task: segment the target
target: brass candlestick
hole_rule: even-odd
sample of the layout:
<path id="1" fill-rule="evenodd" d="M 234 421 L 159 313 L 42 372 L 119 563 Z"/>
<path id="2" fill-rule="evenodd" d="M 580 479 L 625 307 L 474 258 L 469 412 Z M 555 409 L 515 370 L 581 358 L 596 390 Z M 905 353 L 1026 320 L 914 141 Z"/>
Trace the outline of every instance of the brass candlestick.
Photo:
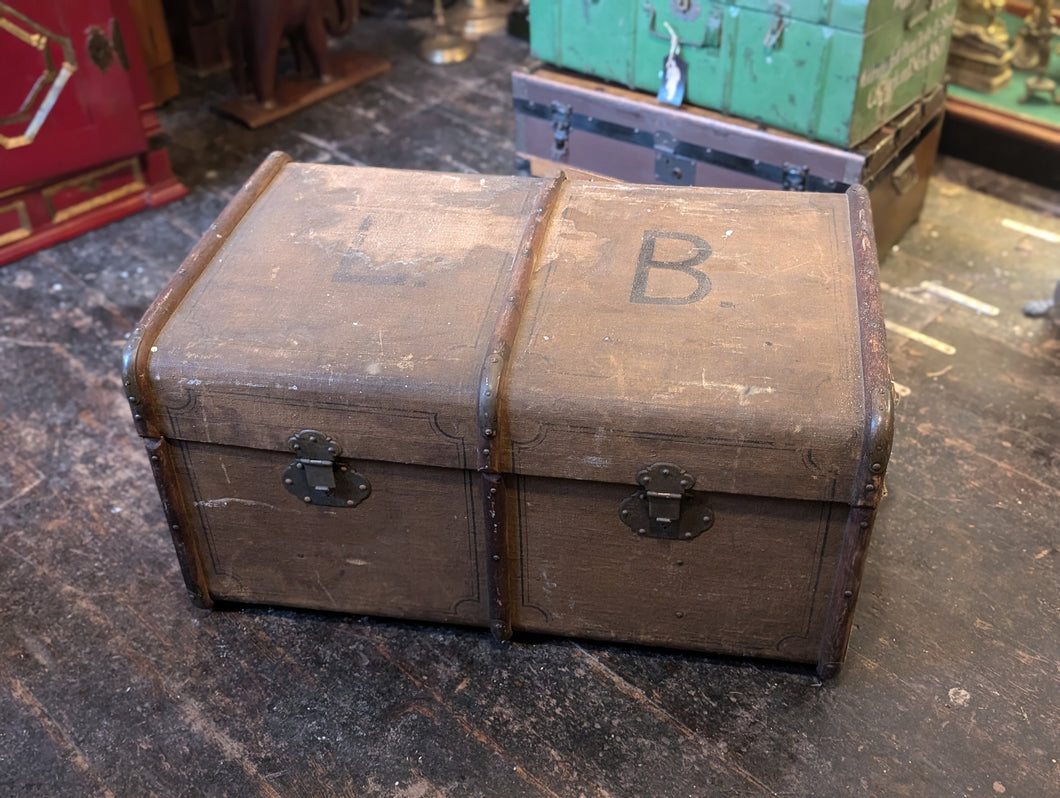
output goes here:
<path id="1" fill-rule="evenodd" d="M 420 56 L 431 63 L 442 65 L 460 63 L 470 58 L 475 53 L 475 43 L 460 35 L 452 32 L 447 26 L 443 8 L 442 0 L 434 0 L 434 15 L 435 31 L 420 43 L 419 52 Z"/>
<path id="2" fill-rule="evenodd" d="M 464 0 L 463 6 L 452 11 L 450 15 L 451 23 L 454 29 L 462 32 L 464 36 L 471 38 L 478 38 L 485 35 L 497 32 L 506 28 L 508 15 L 511 10 L 511 3 L 494 0 Z"/>

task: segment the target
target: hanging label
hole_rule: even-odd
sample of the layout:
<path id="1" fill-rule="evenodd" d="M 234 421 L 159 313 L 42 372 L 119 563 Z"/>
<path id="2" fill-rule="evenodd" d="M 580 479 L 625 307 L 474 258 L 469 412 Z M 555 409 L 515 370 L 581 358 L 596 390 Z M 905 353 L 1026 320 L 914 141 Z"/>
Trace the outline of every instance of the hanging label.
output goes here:
<path id="1" fill-rule="evenodd" d="M 678 55 L 668 55 L 664 61 L 662 73 L 662 84 L 657 96 L 658 101 L 679 107 L 682 105 L 686 90 L 688 67 L 687 63 Z"/>
<path id="2" fill-rule="evenodd" d="M 660 74 L 661 84 L 657 97 L 659 101 L 678 107 L 682 105 L 685 94 L 687 82 L 688 65 L 680 55 L 679 39 L 675 30 L 667 21 L 663 23 L 670 36 L 670 47 Z"/>

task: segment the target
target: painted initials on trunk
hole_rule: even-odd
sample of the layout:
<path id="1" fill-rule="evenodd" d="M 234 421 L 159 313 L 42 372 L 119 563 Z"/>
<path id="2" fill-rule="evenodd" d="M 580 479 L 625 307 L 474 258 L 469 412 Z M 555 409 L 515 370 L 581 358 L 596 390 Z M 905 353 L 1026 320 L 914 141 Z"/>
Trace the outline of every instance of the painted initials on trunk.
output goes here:
<path id="1" fill-rule="evenodd" d="M 645 231 L 642 238 L 642 243 L 630 298 L 630 303 L 679 305 L 694 303 L 704 298 L 711 290 L 711 281 L 705 273 L 693 267 L 706 260 L 712 253 L 712 249 L 708 243 L 699 237 L 689 233 L 658 231 Z M 668 296 L 648 295 L 647 290 L 649 277 L 653 269 L 662 269 L 686 273 L 696 281 L 696 288 L 686 296 Z M 689 242 L 695 251 L 692 256 L 680 261 L 662 261 L 654 259 L 657 239 L 671 239 Z"/>

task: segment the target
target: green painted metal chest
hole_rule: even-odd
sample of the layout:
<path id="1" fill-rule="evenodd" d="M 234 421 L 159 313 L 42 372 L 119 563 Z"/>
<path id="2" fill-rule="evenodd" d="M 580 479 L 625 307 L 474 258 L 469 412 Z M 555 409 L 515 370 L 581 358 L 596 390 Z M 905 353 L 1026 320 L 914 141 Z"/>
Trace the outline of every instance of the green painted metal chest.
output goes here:
<path id="1" fill-rule="evenodd" d="M 532 0 L 530 7 L 531 47 L 538 58 L 556 65 L 656 93 L 661 86 L 663 65 L 675 42 L 688 68 L 685 101 L 844 147 L 854 146 L 942 82 L 956 0 L 749 0 L 714 2 L 706 0 Z"/>

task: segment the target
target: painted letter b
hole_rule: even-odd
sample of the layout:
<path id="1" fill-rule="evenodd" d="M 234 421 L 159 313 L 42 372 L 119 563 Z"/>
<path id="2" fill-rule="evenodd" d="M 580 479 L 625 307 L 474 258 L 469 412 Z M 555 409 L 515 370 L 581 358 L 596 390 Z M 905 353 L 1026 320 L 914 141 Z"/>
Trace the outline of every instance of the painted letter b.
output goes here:
<path id="1" fill-rule="evenodd" d="M 711 281 L 705 273 L 693 267 L 705 261 L 712 253 L 710 245 L 701 238 L 689 233 L 657 231 L 644 231 L 630 298 L 630 303 L 679 305 L 694 303 L 704 298 L 711 291 Z M 686 296 L 660 296 L 647 294 L 648 280 L 653 269 L 662 269 L 685 273 L 695 280 L 695 288 Z M 689 242 L 694 250 L 693 256 L 680 261 L 662 261 L 654 259 L 657 239 L 671 239 Z"/>

